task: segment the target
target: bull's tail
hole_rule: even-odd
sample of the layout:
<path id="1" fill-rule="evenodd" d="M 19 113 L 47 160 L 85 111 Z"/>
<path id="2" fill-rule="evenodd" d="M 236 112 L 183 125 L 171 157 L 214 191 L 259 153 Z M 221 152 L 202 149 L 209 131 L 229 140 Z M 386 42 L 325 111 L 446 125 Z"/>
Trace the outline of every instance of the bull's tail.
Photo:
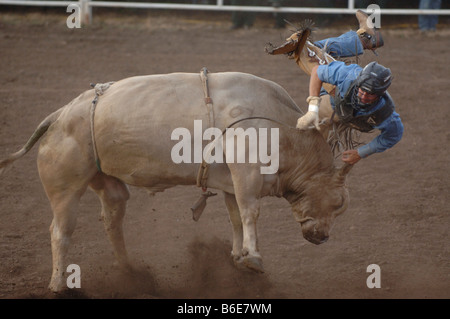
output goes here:
<path id="1" fill-rule="evenodd" d="M 7 167 L 8 166 L 18 159 L 24 156 L 34 145 L 44 134 L 48 129 L 58 118 L 62 112 L 63 108 L 61 108 L 48 116 L 41 122 L 27 142 L 19 151 L 10 155 L 5 159 L 0 162 L 0 176 L 4 172 Z"/>

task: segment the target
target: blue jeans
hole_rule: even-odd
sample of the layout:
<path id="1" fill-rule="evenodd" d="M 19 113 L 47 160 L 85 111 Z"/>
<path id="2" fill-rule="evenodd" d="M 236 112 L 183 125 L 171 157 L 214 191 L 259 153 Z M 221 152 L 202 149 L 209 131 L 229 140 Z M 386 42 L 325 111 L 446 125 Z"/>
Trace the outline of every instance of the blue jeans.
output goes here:
<path id="1" fill-rule="evenodd" d="M 330 38 L 319 41 L 313 43 L 320 48 L 326 47 L 326 52 L 335 58 L 342 57 L 350 57 L 363 54 L 364 49 L 358 35 L 355 31 L 350 31 L 345 33 L 338 37 Z"/>
<path id="2" fill-rule="evenodd" d="M 334 58 L 351 57 L 358 55 L 363 55 L 364 49 L 358 35 L 355 31 L 349 31 L 338 37 L 330 38 L 314 42 L 317 47 L 322 48 L 326 45 L 326 52 Z M 322 86 L 321 90 L 320 95 L 328 94 Z M 335 99 L 331 98 L 331 104 L 334 110 L 334 100 Z"/>
<path id="3" fill-rule="evenodd" d="M 438 22 L 438 16 L 436 15 L 419 15 L 418 19 L 419 29 L 424 31 L 431 30 L 436 30 L 436 26 Z M 419 9 L 440 9 L 441 7 L 441 0 L 421 0 L 419 4 Z"/>

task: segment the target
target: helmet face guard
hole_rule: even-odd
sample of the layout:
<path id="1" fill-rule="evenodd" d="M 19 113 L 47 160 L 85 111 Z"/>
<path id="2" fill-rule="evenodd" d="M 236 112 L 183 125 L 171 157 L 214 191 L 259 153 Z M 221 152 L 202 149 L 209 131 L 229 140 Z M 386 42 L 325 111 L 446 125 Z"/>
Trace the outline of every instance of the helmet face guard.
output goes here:
<path id="1" fill-rule="evenodd" d="M 352 104 L 356 110 L 361 111 L 365 111 L 369 110 L 377 104 L 380 96 L 377 95 L 377 98 L 371 102 L 369 103 L 363 103 L 359 95 L 359 88 L 357 87 L 356 86 L 352 96 Z"/>

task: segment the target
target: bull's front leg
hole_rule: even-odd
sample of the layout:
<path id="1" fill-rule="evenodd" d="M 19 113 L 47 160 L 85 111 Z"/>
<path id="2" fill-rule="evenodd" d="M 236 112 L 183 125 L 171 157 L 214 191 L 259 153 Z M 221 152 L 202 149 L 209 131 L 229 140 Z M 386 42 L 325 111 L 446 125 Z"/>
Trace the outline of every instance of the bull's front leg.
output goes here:
<path id="1" fill-rule="evenodd" d="M 235 195 L 230 193 L 224 192 L 225 203 L 229 214 L 229 218 L 232 226 L 233 234 L 233 245 L 231 255 L 236 266 L 240 265 L 242 261 L 243 234 L 243 230 L 239 207 L 237 203 Z"/>
<path id="2" fill-rule="evenodd" d="M 240 219 L 242 230 L 242 247 L 239 258 L 234 254 L 235 261 L 241 261 L 243 265 L 257 272 L 264 272 L 261 256 L 259 252 L 258 245 L 257 229 L 256 225 L 260 210 L 260 202 L 259 198 L 263 183 L 263 179 L 261 176 L 259 169 L 250 169 L 241 164 L 239 168 L 231 168 L 236 200 L 240 214 Z M 237 253 L 237 244 L 239 244 L 239 221 L 232 222 L 234 230 L 233 254 Z M 230 215 L 230 217 L 235 219 L 238 217 Z"/>
<path id="3" fill-rule="evenodd" d="M 256 225 L 259 215 L 260 207 L 259 200 L 255 198 L 251 200 L 246 199 L 240 201 L 241 212 L 241 216 L 243 227 L 243 241 L 242 254 L 243 264 L 247 267 L 255 271 L 260 272 L 264 272 L 261 255 L 260 256 L 258 245 L 257 229 Z"/>

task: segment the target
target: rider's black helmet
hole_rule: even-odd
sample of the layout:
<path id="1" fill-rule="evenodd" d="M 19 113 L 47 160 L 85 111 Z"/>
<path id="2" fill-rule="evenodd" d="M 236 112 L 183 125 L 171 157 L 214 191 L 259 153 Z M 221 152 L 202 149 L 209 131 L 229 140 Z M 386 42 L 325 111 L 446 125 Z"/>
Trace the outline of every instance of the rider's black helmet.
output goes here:
<path id="1" fill-rule="evenodd" d="M 356 80 L 356 86 L 369 93 L 374 94 L 381 95 L 385 93 L 388 88 L 391 84 L 392 80 L 392 74 L 390 69 L 385 67 L 381 65 L 376 62 L 371 62 L 363 69 L 359 75 Z"/>

